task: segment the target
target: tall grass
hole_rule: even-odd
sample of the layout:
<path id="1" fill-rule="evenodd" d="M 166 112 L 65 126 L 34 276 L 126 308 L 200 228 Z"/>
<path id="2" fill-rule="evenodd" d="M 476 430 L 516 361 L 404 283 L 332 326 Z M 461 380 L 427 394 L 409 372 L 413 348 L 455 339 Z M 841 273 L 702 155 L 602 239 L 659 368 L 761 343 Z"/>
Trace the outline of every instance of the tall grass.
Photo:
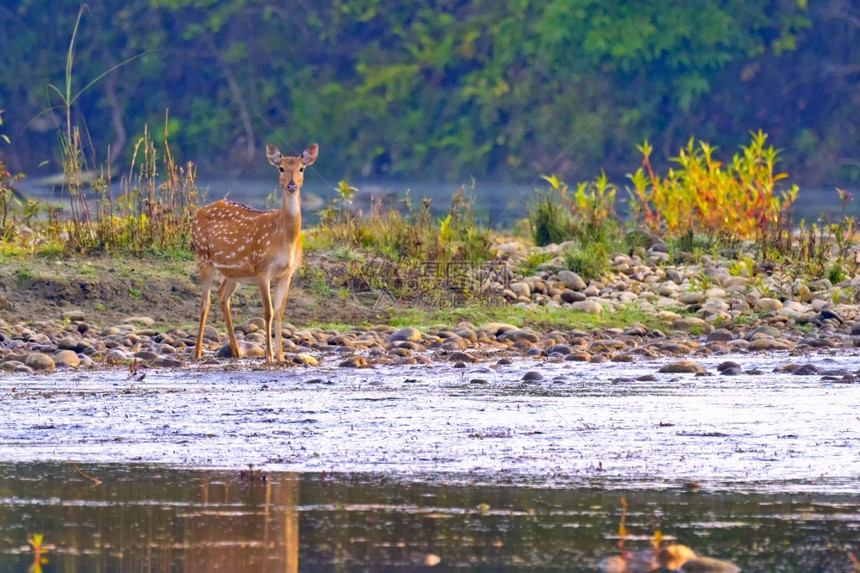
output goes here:
<path id="1" fill-rule="evenodd" d="M 60 105 L 65 113 L 65 125 L 58 131 L 64 179 L 63 190 L 69 197 L 69 216 L 63 219 L 52 216 L 45 220 L 30 220 L 39 224 L 42 238 L 62 245 L 66 252 L 85 252 L 102 250 L 123 249 L 135 253 L 146 251 L 173 252 L 187 250 L 190 238 L 190 227 L 199 196 L 196 184 L 196 167 L 189 162 L 184 168 L 176 165 L 167 140 L 168 134 L 166 126 L 161 160 L 147 130 L 135 146 L 129 172 L 120 178 L 120 192 L 115 197 L 110 164 L 98 168 L 94 152 L 86 153 L 80 127 L 73 123 L 73 106 L 80 96 L 105 76 L 134 58 L 125 61 L 107 70 L 75 94 L 73 87 L 73 71 L 77 38 L 86 6 L 81 5 L 67 50 L 64 83 L 62 87 L 50 86 L 60 99 Z"/>
<path id="2" fill-rule="evenodd" d="M 14 237 L 18 231 L 18 227 L 21 222 L 17 213 L 26 214 L 21 199 L 17 197 L 14 188 L 15 182 L 22 178 L 21 174 L 12 175 L 0 156 L 0 241 L 5 242 Z M 6 134 L 0 134 L 0 139 L 7 144 L 12 143 Z M 0 110 L 0 126 L 4 125 L 2 115 L 4 110 Z"/>
<path id="3" fill-rule="evenodd" d="M 617 239 L 618 228 L 615 207 L 617 187 L 609 182 L 604 172 L 594 180 L 579 183 L 575 191 L 571 191 L 567 183 L 560 181 L 556 175 L 541 176 L 550 186 L 544 190 L 536 190 L 535 201 L 528 205 L 528 217 L 534 242 L 538 245 L 544 245 L 576 239 L 585 243 L 604 242 Z"/>
<path id="4" fill-rule="evenodd" d="M 357 189 L 342 182 L 338 189 L 340 196 L 327 208 L 321 211 L 319 225 L 309 232 L 306 243 L 308 250 L 327 251 L 340 262 L 341 272 L 329 277 L 336 287 L 345 287 L 353 291 L 383 290 L 400 299 L 431 294 L 438 295 L 451 286 L 462 293 L 474 287 L 474 276 L 484 263 L 494 258 L 495 251 L 490 230 L 486 225 L 477 224 L 473 208 L 474 200 L 466 196 L 465 188 L 460 188 L 454 195 L 447 211 L 441 217 L 433 214 L 430 199 L 424 199 L 418 208 L 414 206 L 408 194 L 398 207 L 390 207 L 373 200 L 367 213 L 351 210 L 349 206 Z"/>
<path id="5" fill-rule="evenodd" d="M 120 179 L 120 194 L 114 198 L 109 182 L 100 179 L 94 189 L 97 198 L 97 218 L 91 247 L 104 249 L 119 248 L 138 253 L 146 251 L 175 252 L 188 248 L 192 221 L 197 208 L 200 192 L 196 184 L 196 166 L 191 162 L 179 167 L 175 162 L 168 142 L 166 128 L 161 159 L 148 131 L 145 127 L 143 136 L 135 146 L 130 169 Z"/>
<path id="6" fill-rule="evenodd" d="M 391 208 L 378 201 L 373 201 L 367 213 L 351 211 L 348 206 L 356 189 L 341 182 L 339 200 L 320 212 L 320 223 L 313 233 L 314 244 L 321 247 L 345 247 L 364 251 L 369 254 L 383 256 L 395 259 L 417 261 L 432 261 L 443 264 L 454 261 L 478 261 L 490 259 L 494 253 L 490 231 L 487 227 L 477 224 L 473 210 L 474 200 L 467 197 L 462 187 L 454 193 L 450 206 L 443 217 L 435 217 L 431 211 L 431 200 L 424 199 L 419 208 L 414 208 L 410 196 L 401 202 L 400 208 Z"/>

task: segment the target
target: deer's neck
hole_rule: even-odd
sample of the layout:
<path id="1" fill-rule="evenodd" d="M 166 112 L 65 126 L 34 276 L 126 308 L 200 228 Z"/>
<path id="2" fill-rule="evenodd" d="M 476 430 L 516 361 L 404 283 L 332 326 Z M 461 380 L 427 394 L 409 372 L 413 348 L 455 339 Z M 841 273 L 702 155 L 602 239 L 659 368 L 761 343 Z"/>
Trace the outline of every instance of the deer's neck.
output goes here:
<path id="1" fill-rule="evenodd" d="M 284 232 L 288 240 L 297 237 L 300 231 L 301 223 L 300 196 L 300 191 L 292 192 L 282 191 L 282 205 L 278 214 L 280 227 Z"/>

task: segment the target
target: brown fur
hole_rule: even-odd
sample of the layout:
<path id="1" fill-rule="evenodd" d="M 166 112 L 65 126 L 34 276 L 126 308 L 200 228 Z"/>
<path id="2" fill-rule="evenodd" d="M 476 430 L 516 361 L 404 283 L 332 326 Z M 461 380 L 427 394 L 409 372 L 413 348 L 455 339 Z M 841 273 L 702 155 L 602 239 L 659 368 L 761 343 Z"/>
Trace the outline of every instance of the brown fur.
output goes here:
<path id="1" fill-rule="evenodd" d="M 267 211 L 258 210 L 232 201 L 220 200 L 201 208 L 195 217 L 192 228 L 192 246 L 197 257 L 202 289 L 199 331 L 194 355 L 199 359 L 202 355 L 203 333 L 209 309 L 212 284 L 219 275 L 224 278 L 217 292 L 226 323 L 232 355 L 239 358 L 240 352 L 233 327 L 230 309 L 230 298 L 242 281 L 257 284 L 262 299 L 266 329 L 266 362 L 273 362 L 275 353 L 279 361 L 283 362 L 281 325 L 292 274 L 301 262 L 300 231 L 301 227 L 300 194 L 305 167 L 313 163 L 318 156 L 318 146 L 314 143 L 298 157 L 284 157 L 275 146 L 267 145 L 267 156 L 270 163 L 280 169 L 279 181 L 283 192 L 281 208 Z M 272 347 L 273 320 L 277 321 L 275 352 Z M 274 301 L 272 297 L 271 283 L 275 280 Z"/>

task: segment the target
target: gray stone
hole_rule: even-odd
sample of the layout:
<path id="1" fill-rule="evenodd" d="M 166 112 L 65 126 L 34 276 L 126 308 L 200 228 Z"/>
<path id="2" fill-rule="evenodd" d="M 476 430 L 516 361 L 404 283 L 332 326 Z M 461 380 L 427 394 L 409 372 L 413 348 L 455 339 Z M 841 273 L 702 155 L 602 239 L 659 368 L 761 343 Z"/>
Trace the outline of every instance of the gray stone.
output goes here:
<path id="1" fill-rule="evenodd" d="M 37 352 L 29 353 L 23 363 L 30 368 L 37 371 L 53 371 L 56 367 L 54 360 L 48 355 Z"/>
<path id="2" fill-rule="evenodd" d="M 183 361 L 170 358 L 159 358 L 151 362 L 152 367 L 173 368 L 179 368 L 185 366 L 185 364 Z"/>
<path id="3" fill-rule="evenodd" d="M 554 344 L 546 349 L 547 354 L 551 354 L 556 353 L 563 355 L 569 355 L 572 351 L 569 345 L 561 344 Z"/>
<path id="4" fill-rule="evenodd" d="M 679 360 L 666 364 L 657 371 L 660 373 L 690 373 L 703 374 L 707 372 L 706 368 L 699 363 L 691 360 Z"/>
<path id="5" fill-rule="evenodd" d="M 452 352 L 448 357 L 449 361 L 455 362 L 470 363 L 474 363 L 478 360 L 473 356 L 464 352 Z"/>
<path id="6" fill-rule="evenodd" d="M 771 338 L 759 338 L 761 339 L 752 340 L 747 347 L 750 350 L 789 350 L 794 348 L 794 344 L 786 340 Z"/>
<path id="7" fill-rule="evenodd" d="M 132 354 L 135 359 L 147 362 L 157 360 L 158 356 L 155 352 L 144 350 L 142 350 Z"/>
<path id="8" fill-rule="evenodd" d="M 580 302 L 586 300 L 587 296 L 582 292 L 576 291 L 569 289 L 565 289 L 561 294 L 561 299 L 565 302 L 569 303 Z"/>
<path id="9" fill-rule="evenodd" d="M 114 349 L 106 355 L 104 359 L 104 363 L 111 365 L 117 365 L 131 360 L 131 356 L 127 353 L 123 351 L 118 349 Z"/>
<path id="10" fill-rule="evenodd" d="M 693 304 L 698 304 L 702 303 L 705 299 L 705 295 L 700 292 L 687 292 L 685 293 L 681 293 L 678 297 L 679 302 L 690 305 Z"/>
<path id="11" fill-rule="evenodd" d="M 361 356 L 354 356 L 340 363 L 339 362 L 339 367 L 358 368 L 363 368 L 368 366 L 367 360 Z"/>
<path id="12" fill-rule="evenodd" d="M 528 283 L 524 282 L 514 282 L 509 285 L 509 289 L 518 297 L 527 297 L 527 298 L 531 296 L 531 288 Z"/>
<path id="13" fill-rule="evenodd" d="M 586 301 L 576 302 L 571 304 L 571 309 L 591 314 L 599 314 L 603 312 L 603 308 L 601 304 L 595 300 L 584 300 Z"/>
<path id="14" fill-rule="evenodd" d="M 576 291 L 580 291 L 586 288 L 586 282 L 576 273 L 569 270 L 563 270 L 558 273 L 559 280 L 569 289 Z"/>
<path id="15" fill-rule="evenodd" d="M 670 280 L 679 285 L 683 282 L 683 278 L 681 274 L 675 269 L 666 269 L 666 277 Z"/>
<path id="16" fill-rule="evenodd" d="M 259 344 L 245 340 L 240 340 L 238 343 L 240 358 L 263 358 L 266 356 L 265 349 Z M 233 358 L 229 342 L 221 346 L 215 355 L 218 358 Z"/>
<path id="17" fill-rule="evenodd" d="M 207 325 L 204 329 L 203 336 L 204 340 L 208 340 L 217 342 L 220 340 L 219 335 L 216 329 L 212 325 Z"/>
<path id="18" fill-rule="evenodd" d="M 0 364 L 0 370 L 9 371 L 15 371 L 20 366 L 26 367 L 24 363 L 20 361 L 16 360 L 6 360 Z"/>
<path id="19" fill-rule="evenodd" d="M 519 330 L 519 327 L 507 323 L 491 322 L 483 325 L 478 328 L 478 333 L 484 333 L 494 337 L 511 330 Z"/>
<path id="20" fill-rule="evenodd" d="M 695 317 L 681 317 L 672 322 L 673 328 L 687 332 L 709 333 L 713 330 L 713 326 L 704 321 L 703 319 Z"/>
<path id="21" fill-rule="evenodd" d="M 771 298 L 761 298 L 755 302 L 754 310 L 758 312 L 768 312 L 775 311 L 779 310 L 783 308 L 782 302 L 777 299 Z"/>
<path id="22" fill-rule="evenodd" d="M 755 328 L 748 333 L 745 338 L 746 340 L 751 341 L 756 337 L 756 335 L 762 334 L 767 336 L 776 338 L 780 336 L 781 332 L 776 328 L 771 326 L 764 325 Z"/>
<path id="23" fill-rule="evenodd" d="M 737 338 L 734 333 L 724 328 L 717 328 L 708 334 L 707 339 L 708 342 L 720 341 L 723 342 L 734 340 Z"/>
<path id="24" fill-rule="evenodd" d="M 56 366 L 63 367 L 78 368 L 80 365 L 80 360 L 77 354 L 71 350 L 60 350 L 53 355 L 53 359 L 56 365 Z"/>

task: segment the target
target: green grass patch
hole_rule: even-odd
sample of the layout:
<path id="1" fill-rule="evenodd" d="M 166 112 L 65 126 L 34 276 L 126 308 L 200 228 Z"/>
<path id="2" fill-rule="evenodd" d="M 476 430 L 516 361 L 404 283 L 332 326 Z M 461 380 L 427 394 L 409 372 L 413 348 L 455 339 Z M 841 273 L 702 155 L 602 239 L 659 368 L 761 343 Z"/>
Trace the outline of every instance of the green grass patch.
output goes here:
<path id="1" fill-rule="evenodd" d="M 649 328 L 668 329 L 668 324 L 643 311 L 635 305 L 630 305 L 612 313 L 593 314 L 561 308 L 547 307 L 527 308 L 516 306 L 504 306 L 496 307 L 477 304 L 453 309 L 400 309 L 388 322 L 391 326 L 400 327 L 412 326 L 421 329 L 425 329 L 440 323 L 453 326 L 462 321 L 470 322 L 476 326 L 492 322 L 508 323 L 518 327 L 530 327 L 540 331 L 603 328 L 612 327 L 625 328 L 638 324 L 642 324 Z"/>
<path id="2" fill-rule="evenodd" d="M 537 272 L 540 265 L 550 261 L 558 255 L 549 252 L 531 251 L 526 257 L 520 267 L 520 271 L 526 276 L 534 275 Z"/>
<path id="3" fill-rule="evenodd" d="M 577 273 L 585 280 L 597 279 L 604 275 L 609 269 L 608 248 L 607 244 L 603 242 L 597 242 L 590 244 L 584 244 L 578 240 L 573 240 L 570 245 L 565 248 L 562 254 L 564 258 L 567 269 Z"/>

